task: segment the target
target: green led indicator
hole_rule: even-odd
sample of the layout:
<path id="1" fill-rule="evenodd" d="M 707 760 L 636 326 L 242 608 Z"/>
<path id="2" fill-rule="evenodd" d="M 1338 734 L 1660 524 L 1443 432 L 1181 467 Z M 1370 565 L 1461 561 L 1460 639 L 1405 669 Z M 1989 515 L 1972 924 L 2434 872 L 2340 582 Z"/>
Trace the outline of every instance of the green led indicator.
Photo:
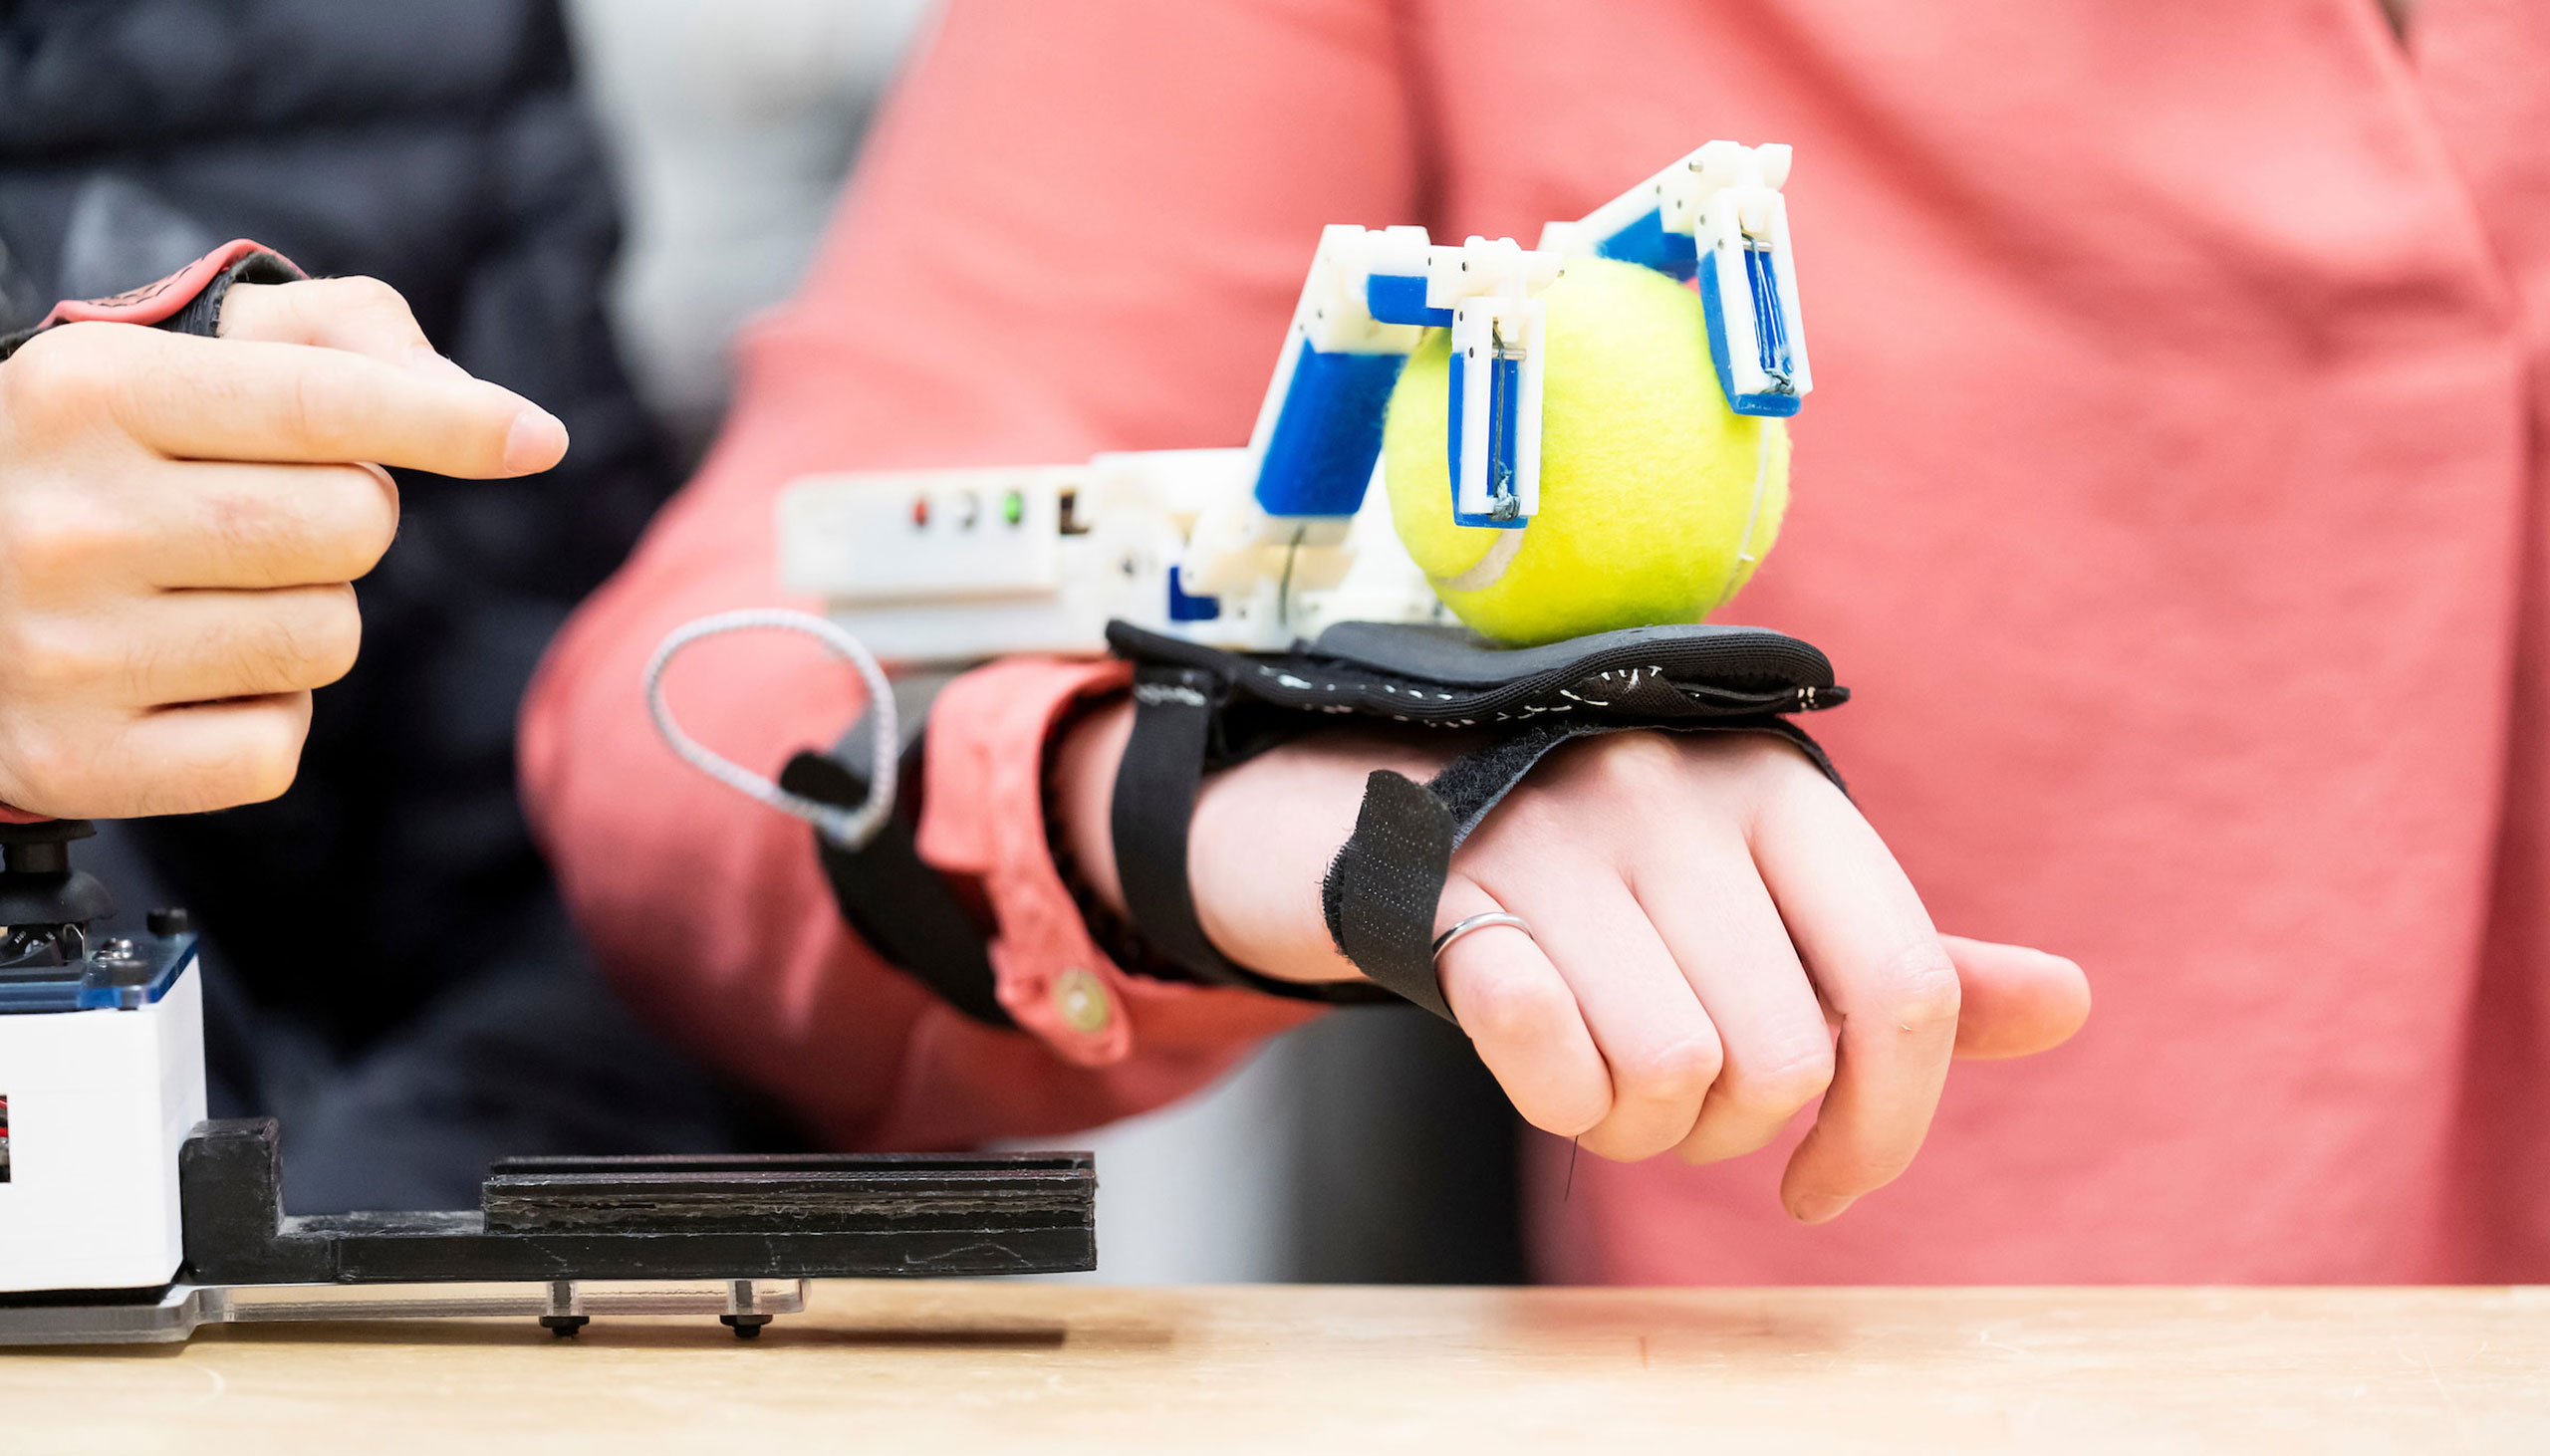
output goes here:
<path id="1" fill-rule="evenodd" d="M 1021 525 L 1024 515 L 1024 500 L 1022 492 L 1011 490 L 1003 496 L 1001 507 L 1002 519 L 1012 527 Z"/>

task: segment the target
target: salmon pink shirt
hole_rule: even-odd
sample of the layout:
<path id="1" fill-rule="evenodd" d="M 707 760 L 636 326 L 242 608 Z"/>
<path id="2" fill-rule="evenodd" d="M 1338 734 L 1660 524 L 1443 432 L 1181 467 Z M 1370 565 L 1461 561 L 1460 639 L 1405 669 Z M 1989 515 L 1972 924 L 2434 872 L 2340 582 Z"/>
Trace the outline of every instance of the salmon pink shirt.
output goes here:
<path id="1" fill-rule="evenodd" d="M 1321 225 L 1337 221 L 1532 239 L 1710 137 L 1795 144 L 1789 202 L 1818 389 L 1796 426 L 1795 502 L 1776 555 L 1727 614 L 1818 642 L 1856 697 L 1817 726 L 1943 928 L 2075 956 L 2099 995 L 2088 1030 L 2049 1056 L 1956 1070 L 1925 1151 L 1902 1180 L 1817 1229 L 1781 1214 L 1776 1150 L 1717 1167 L 1584 1162 L 1569 1200 L 1534 1196 L 1542 1272 L 1555 1279 L 1652 1282 L 2543 1280 L 2550 1273 L 2550 564 L 2539 453 L 2550 277 L 2550 8 L 2511 0 L 2424 0 L 2404 46 L 2371 0 L 1457 0 L 956 4 L 886 118 L 802 296 L 746 340 L 735 415 L 703 472 L 558 642 L 525 712 L 525 784 L 569 895 L 630 998 L 847 1147 L 915 1147 L 1072 1130 L 1180 1096 L 1307 1012 L 1300 1004 L 1126 975 L 1090 946 L 1044 852 L 1036 776 L 1056 715 L 1116 680 L 1105 666 L 1013 661 L 966 678 L 934 713 L 921 849 L 1000 906 L 1000 989 L 1024 1031 L 968 1023 L 847 933 L 803 829 L 684 769 L 651 733 L 639 669 L 666 629 L 709 611 L 777 602 L 774 497 L 804 471 L 1077 460 L 1101 450 L 1239 444 L 1245 438 Z M 841 735 L 859 709 L 853 674 L 786 638 L 723 637 L 677 665 L 673 702 L 699 737 L 763 768 Z"/>

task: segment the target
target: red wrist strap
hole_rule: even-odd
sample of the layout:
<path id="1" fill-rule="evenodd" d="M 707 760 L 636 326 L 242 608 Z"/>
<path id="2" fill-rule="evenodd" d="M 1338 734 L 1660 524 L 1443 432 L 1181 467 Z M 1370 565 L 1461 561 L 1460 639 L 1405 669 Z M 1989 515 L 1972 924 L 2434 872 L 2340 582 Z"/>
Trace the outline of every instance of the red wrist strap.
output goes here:
<path id="1" fill-rule="evenodd" d="M 59 302 L 37 327 L 41 329 L 72 322 L 99 321 L 149 325 L 163 322 L 197 297 L 213 280 L 250 255 L 264 252 L 293 267 L 279 255 L 252 240 L 236 238 L 162 279 L 106 298 Z"/>
<path id="2" fill-rule="evenodd" d="M 108 298 L 59 302 L 40 323 L 0 336 L 0 362 L 49 329 L 79 322 L 117 322 L 211 338 L 218 332 L 219 316 L 229 288 L 236 283 L 277 284 L 302 280 L 308 275 L 283 256 L 252 241 L 241 238 L 223 245 L 163 279 Z"/>

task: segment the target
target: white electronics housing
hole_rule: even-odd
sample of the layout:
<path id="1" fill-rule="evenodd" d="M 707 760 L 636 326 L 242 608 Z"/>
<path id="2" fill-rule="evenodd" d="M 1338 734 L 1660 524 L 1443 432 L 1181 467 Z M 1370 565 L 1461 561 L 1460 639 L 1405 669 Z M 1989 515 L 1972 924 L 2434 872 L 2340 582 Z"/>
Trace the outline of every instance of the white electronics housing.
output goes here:
<path id="1" fill-rule="evenodd" d="M 178 1177 L 179 1148 L 206 1113 L 200 974 L 189 949 L 184 965 L 157 998 L 133 1007 L 0 1014 L 0 1098 L 7 1100 L 7 1180 L 0 1183 L 0 1292 L 153 1288 L 172 1282 L 183 1256 Z"/>

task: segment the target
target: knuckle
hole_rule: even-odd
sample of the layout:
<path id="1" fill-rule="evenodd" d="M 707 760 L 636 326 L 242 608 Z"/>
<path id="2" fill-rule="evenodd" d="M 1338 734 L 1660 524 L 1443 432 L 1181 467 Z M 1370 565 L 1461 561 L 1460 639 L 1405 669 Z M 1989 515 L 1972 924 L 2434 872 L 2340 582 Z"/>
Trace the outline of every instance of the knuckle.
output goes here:
<path id="1" fill-rule="evenodd" d="M 1528 1113 L 1525 1119 L 1538 1129 L 1556 1136 L 1574 1138 L 1587 1135 L 1599 1126 L 1611 1111 L 1611 1102 L 1598 1092 L 1590 1092 L 1579 1096 L 1553 1101 Z"/>
<path id="2" fill-rule="evenodd" d="M 7 676 L 18 693 L 37 701 L 58 701 L 79 696 L 98 687 L 102 676 L 100 659 L 84 634 L 56 618 L 22 614 L 12 617 L 0 631 L 0 653 L 5 653 Z"/>
<path id="3" fill-rule="evenodd" d="M 289 585 L 312 581 L 350 581 L 369 572 L 386 551 L 396 529 L 396 503 L 372 473 L 360 465 L 290 465 L 302 483 L 286 496 L 253 490 L 204 500 L 198 516 L 213 553 L 233 569 L 264 585 Z"/>
<path id="4" fill-rule="evenodd" d="M 79 490 L 37 488 L 0 496 L 0 567 L 16 582 L 49 585 L 93 571 L 125 548 L 125 535 L 106 508 Z"/>
<path id="5" fill-rule="evenodd" d="M 394 313 L 403 317 L 408 311 L 407 304 L 398 291 L 381 279 L 367 275 L 351 275 L 321 281 L 340 307 Z"/>
<path id="6" fill-rule="evenodd" d="M 224 666 L 229 677 L 248 691 L 300 690 L 332 683 L 350 670 L 361 645 L 360 615 L 350 588 L 315 589 L 269 622 L 243 626 L 229 638 Z"/>
<path id="7" fill-rule="evenodd" d="M 1462 999 L 1461 1023 L 1474 1040 L 1503 1045 L 1518 1044 L 1547 1035 L 1572 1009 L 1564 992 L 1538 978 L 1505 976 L 1481 978 Z"/>
<path id="8" fill-rule="evenodd" d="M 291 534 L 279 510 L 271 503 L 252 497 L 229 496 L 206 500 L 202 513 L 203 529 L 214 552 L 221 558 L 240 563 L 255 563 L 273 554 Z"/>
<path id="9" fill-rule="evenodd" d="M 128 346 L 128 330 L 118 324 L 101 324 L 91 318 L 75 324 L 57 324 L 19 347 L 5 370 L 16 387 L 36 387 L 40 390 L 66 390 L 113 377 L 113 364 Z"/>
<path id="10" fill-rule="evenodd" d="M 258 735 L 238 755 L 235 780 L 240 803 L 263 802 L 278 798 L 290 789 L 297 775 L 302 735 L 301 730 L 279 726 L 271 732 Z"/>
<path id="11" fill-rule="evenodd" d="M 1705 1094 L 1722 1070 L 1722 1050 L 1714 1036 L 1694 1034 L 1623 1055 L 1615 1062 L 1615 1078 L 1622 1100 L 1673 1103 L 1696 1100 Z"/>
<path id="12" fill-rule="evenodd" d="M 86 805 L 92 801 L 97 784 L 98 741 L 96 735 L 64 731 L 56 725 L 24 725 L 11 734 L 7 750 L 9 766 L 23 796 L 54 807 Z"/>
<path id="13" fill-rule="evenodd" d="M 1829 784 L 1801 750 L 1785 739 L 1768 732 L 1752 731 L 1702 735 L 1708 740 L 1698 748 L 1715 770 L 1752 787 L 1755 794 L 1777 794 L 1819 786 L 1829 789 Z"/>
<path id="14" fill-rule="evenodd" d="M 1777 1060 L 1763 1070 L 1731 1069 L 1718 1092 L 1728 1102 L 1753 1114 L 1785 1117 L 1828 1092 L 1837 1066 L 1832 1044 L 1819 1037 L 1812 1048 Z"/>
<path id="15" fill-rule="evenodd" d="M 336 681 L 350 671 L 359 655 L 362 635 L 361 613 L 350 589 L 332 592 L 293 642 L 300 662 L 308 669 L 309 686 L 319 686 Z"/>
<path id="16" fill-rule="evenodd" d="M 407 302 L 397 290 L 378 278 L 356 275 L 297 284 L 315 291 L 307 299 L 313 310 L 362 325 L 361 332 L 376 336 L 411 336 L 417 344 L 424 341 Z M 387 343 L 387 338 L 376 338 L 377 343 Z"/>
<path id="17" fill-rule="evenodd" d="M 230 747 L 206 767 L 197 792 L 222 804 L 260 803 L 280 797 L 295 781 L 308 721 L 305 697 L 300 712 L 279 707 L 257 713 L 248 730 L 237 733 Z"/>
<path id="18" fill-rule="evenodd" d="M 1684 765 L 1679 748 L 1661 733 L 1633 731 L 1606 735 L 1596 743 L 1590 762 L 1597 781 L 1615 792 L 1641 800 L 1683 777 Z"/>
<path id="19" fill-rule="evenodd" d="M 87 416 L 112 401 L 120 384 L 122 358 L 131 346 L 122 335 L 123 326 L 83 321 L 50 329 L 26 343 L 0 369 L 0 396 L 5 398 L 13 422 Z"/>
<path id="20" fill-rule="evenodd" d="M 1529 1126 L 1555 1137 L 1573 1138 L 1582 1136 L 1592 1118 L 1576 1118 L 1563 1108 L 1550 1107 L 1522 1109 L 1520 1114 Z"/>
<path id="21" fill-rule="evenodd" d="M 1782 772 L 1810 768 L 1804 757 L 1790 741 L 1771 732 L 1749 731 L 1723 734 L 1716 742 L 1725 756 L 1750 768 Z"/>
<path id="22" fill-rule="evenodd" d="M 1927 937 L 1895 953 L 1879 980 L 1875 1009 L 1906 1031 L 1922 1031 L 1954 1026 L 1961 1007 L 1961 988 L 1953 963 L 1935 937 Z"/>
<path id="23" fill-rule="evenodd" d="M 337 543 L 345 557 L 347 581 L 368 574 L 386 553 L 396 537 L 400 515 L 400 502 L 396 486 L 383 471 L 361 465 L 332 467 L 342 475 L 347 523 L 339 532 Z"/>
<path id="24" fill-rule="evenodd" d="M 1641 1162 L 1675 1148 L 1677 1139 L 1675 1129 L 1652 1117 L 1614 1115 L 1599 1126 L 1584 1133 L 1580 1144 L 1583 1150 L 1609 1161 L 1627 1163 Z"/>

